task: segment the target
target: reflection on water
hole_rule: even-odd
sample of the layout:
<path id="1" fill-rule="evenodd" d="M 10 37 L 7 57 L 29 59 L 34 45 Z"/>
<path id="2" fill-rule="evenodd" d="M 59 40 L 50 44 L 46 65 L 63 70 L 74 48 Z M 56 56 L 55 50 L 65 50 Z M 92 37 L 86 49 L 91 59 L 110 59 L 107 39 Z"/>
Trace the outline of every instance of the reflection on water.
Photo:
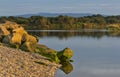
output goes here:
<path id="1" fill-rule="evenodd" d="M 98 39 L 104 37 L 102 36 L 113 37 L 120 37 L 120 31 L 114 31 L 116 32 L 112 31 L 114 32 L 110 31 L 112 32 L 106 31 L 102 30 L 104 31 L 98 31 L 94 30 L 96 31 L 42 31 L 44 32 L 40 31 L 27 31 L 31 34 L 36 35 L 42 37 L 46 37 L 44 36 L 51 37 L 57 37 L 61 39 L 66 38 L 66 39 L 72 37 L 80 36 L 81 37 L 88 37 L 97 38 Z"/>
<path id="2" fill-rule="evenodd" d="M 60 63 L 62 64 L 62 67 L 60 68 L 64 73 L 68 74 L 72 72 L 73 70 L 73 65 L 68 61 Z"/>
<path id="3" fill-rule="evenodd" d="M 75 61 L 71 63 L 73 64 L 72 65 L 68 63 L 65 64 L 65 68 L 61 69 L 66 72 L 64 73 L 68 73 L 70 74 L 65 74 L 60 70 L 58 70 L 55 76 L 56 77 L 120 77 L 120 60 L 119 62 L 120 56 L 120 32 L 116 32 L 98 31 L 88 31 L 90 32 L 85 31 L 81 32 L 83 31 L 65 32 L 58 32 L 60 31 L 54 32 L 43 32 L 37 31 L 39 32 L 31 32 L 31 34 L 34 34 L 39 36 L 40 37 L 40 41 L 38 41 L 42 44 L 44 44 L 51 48 L 55 49 L 59 51 L 63 48 L 69 47 L 74 51 L 74 55 L 72 59 Z M 73 69 L 74 66 L 74 71 Z"/>

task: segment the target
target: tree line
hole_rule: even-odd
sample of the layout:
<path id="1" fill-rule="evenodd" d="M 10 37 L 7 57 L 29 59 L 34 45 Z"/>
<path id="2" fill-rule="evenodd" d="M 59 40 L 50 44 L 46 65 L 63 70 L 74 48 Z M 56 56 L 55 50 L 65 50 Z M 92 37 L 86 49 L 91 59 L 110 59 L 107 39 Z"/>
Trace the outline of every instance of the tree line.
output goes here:
<path id="1" fill-rule="evenodd" d="M 50 17 L 36 16 L 32 16 L 28 18 L 20 17 L 10 16 L 8 17 L 4 16 L 0 17 L 0 23 L 2 23 L 6 21 L 12 21 L 17 23 L 20 24 L 26 28 L 24 29 L 35 30 L 73 30 L 88 29 L 104 29 L 108 26 L 106 25 L 115 24 L 120 24 L 120 15 L 114 16 L 103 16 L 99 14 L 95 15 L 89 16 L 79 17 L 75 18 L 77 17 L 64 16 L 62 15 L 55 17 Z"/>

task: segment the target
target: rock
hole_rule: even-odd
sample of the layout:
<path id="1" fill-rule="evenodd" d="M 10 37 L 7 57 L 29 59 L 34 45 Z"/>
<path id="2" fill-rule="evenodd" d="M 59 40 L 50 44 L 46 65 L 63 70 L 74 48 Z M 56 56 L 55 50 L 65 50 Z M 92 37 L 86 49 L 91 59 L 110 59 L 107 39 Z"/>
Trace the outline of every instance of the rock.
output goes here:
<path id="1" fill-rule="evenodd" d="M 24 44 L 20 46 L 20 49 L 27 51 L 34 52 L 35 53 L 39 53 L 39 54 L 48 58 L 49 58 L 50 61 L 54 61 L 58 63 L 60 63 L 60 61 L 58 57 L 57 56 L 57 51 L 56 51 L 53 49 L 49 48 L 46 46 L 41 44 L 37 44 L 29 42 L 25 42 Z"/>
<path id="2" fill-rule="evenodd" d="M 28 34 L 24 34 L 22 38 L 23 41 L 30 42 L 37 44 L 39 40 L 38 39 L 38 38 Z"/>
<path id="3" fill-rule="evenodd" d="M 70 48 L 66 48 L 61 51 L 57 53 L 58 58 L 62 61 L 66 61 L 71 60 L 69 59 L 73 56 L 73 52 Z"/>
<path id="4" fill-rule="evenodd" d="M 35 52 L 36 48 L 36 44 L 29 42 L 25 42 L 20 46 L 20 50 L 21 49 L 25 51 Z"/>
<path id="5" fill-rule="evenodd" d="M 4 35 L 6 36 L 1 37 L 1 42 L 6 44 L 10 44 L 11 36 L 12 35 L 6 35 L 8 36 Z"/>
<path id="6" fill-rule="evenodd" d="M 1 32 L 5 35 L 9 35 L 10 33 L 4 26 L 0 26 Z"/>
<path id="7" fill-rule="evenodd" d="M 6 37 L 4 35 L 0 35 L 0 42 L 2 42 L 4 37 Z"/>
<path id="8" fill-rule="evenodd" d="M 60 61 L 57 55 L 57 51 L 54 50 L 49 48 L 47 49 L 39 48 L 39 52 L 38 53 L 49 58 L 50 58 L 51 61 L 56 61 L 54 62 L 60 63 Z"/>
<path id="9" fill-rule="evenodd" d="M 9 41 L 9 43 L 14 44 L 16 44 L 20 46 L 21 44 L 21 42 L 28 41 L 26 42 L 38 43 L 38 39 L 37 38 L 33 36 L 28 34 L 27 31 L 25 31 L 23 27 L 13 22 L 7 21 L 7 22 L 3 24 L 2 23 L 0 27 L 1 31 L 0 29 L 1 35 L 7 36 L 11 35 L 12 36 Z M 7 41 L 8 43 L 8 37 L 6 40 L 6 37 L 4 42 Z"/>
<path id="10" fill-rule="evenodd" d="M 3 34 L 1 34 L 5 37 L 0 36 L 0 41 L 5 44 L 7 44 L 7 46 L 15 48 L 24 50 L 25 51 L 34 52 L 32 53 L 37 53 L 48 58 L 49 60 L 54 62 L 61 63 L 63 61 L 69 61 L 72 56 L 73 56 L 73 52 L 70 48 L 66 48 L 63 50 L 59 52 L 56 51 L 56 50 L 49 48 L 48 47 L 44 45 L 38 44 L 38 40 L 37 37 L 33 36 L 28 34 L 27 31 L 25 31 L 23 27 L 13 22 L 6 21 L 8 22 L 5 23 L 1 25 L 3 26 L 0 26 L 0 28 Z"/>

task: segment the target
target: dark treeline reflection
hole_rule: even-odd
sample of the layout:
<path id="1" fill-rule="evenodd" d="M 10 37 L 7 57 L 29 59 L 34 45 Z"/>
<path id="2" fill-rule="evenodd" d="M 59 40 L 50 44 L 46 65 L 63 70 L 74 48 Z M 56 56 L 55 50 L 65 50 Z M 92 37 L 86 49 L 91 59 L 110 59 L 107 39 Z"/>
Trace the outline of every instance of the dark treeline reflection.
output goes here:
<path id="1" fill-rule="evenodd" d="M 119 39 L 120 35 L 120 31 L 113 32 L 103 31 L 28 31 L 30 34 L 35 35 L 39 37 L 57 37 L 61 39 L 66 39 L 72 37 L 88 37 L 100 39 L 101 38 L 104 36 L 111 37 L 118 37 Z"/>
<path id="2" fill-rule="evenodd" d="M 68 74 L 72 72 L 73 70 L 73 65 L 68 61 L 60 63 L 62 64 L 62 67 L 60 69 L 66 74 Z"/>

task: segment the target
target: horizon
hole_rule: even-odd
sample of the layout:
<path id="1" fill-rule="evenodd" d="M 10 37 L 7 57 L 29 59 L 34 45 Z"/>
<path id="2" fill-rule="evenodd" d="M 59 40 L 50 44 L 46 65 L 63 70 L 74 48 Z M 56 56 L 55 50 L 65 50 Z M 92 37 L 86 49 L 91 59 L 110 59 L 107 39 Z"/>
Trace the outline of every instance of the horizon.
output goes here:
<path id="1" fill-rule="evenodd" d="M 43 16 L 38 14 L 58 14 L 58 16 L 63 14 L 76 14 L 77 15 L 77 14 L 81 14 L 82 17 L 82 14 L 86 14 L 85 16 L 98 15 L 97 13 L 96 14 L 95 13 L 70 13 L 69 11 L 68 13 L 65 12 L 65 13 L 64 12 L 61 12 L 62 13 L 54 12 L 54 13 L 51 12 L 38 12 L 38 13 L 28 13 L 28 14 L 26 13 L 25 14 L 19 14 L 18 15 L 16 14 L 16 15 L 3 15 L 3 16 L 0 16 L 0 17 L 3 17 L 6 16 L 6 17 L 9 17 L 9 16 L 20 16 L 20 17 L 25 15 L 31 15 L 31 16 Z M 98 14 L 103 16 L 119 16 L 120 14 L 118 15 L 116 14 L 116 15 L 113 14 Z M 67 15 L 68 17 L 69 15 Z M 73 15 L 72 17 L 74 17 Z M 88 14 L 88 15 L 87 14 Z M 63 15 L 64 16 L 64 15 Z"/>
<path id="2" fill-rule="evenodd" d="M 0 16 L 11 16 L 20 15 L 29 14 L 46 13 L 87 13 L 96 14 L 113 15 L 120 15 L 120 10 L 119 6 L 120 7 L 119 3 L 120 1 L 118 0 L 95 0 L 97 1 L 91 0 L 92 1 L 88 0 L 71 0 L 67 1 L 63 0 L 57 0 L 59 1 L 53 0 L 49 1 L 49 0 L 21 0 L 17 1 L 19 0 L 10 0 L 12 1 L 7 0 L 4 0 L 0 1 Z"/>

